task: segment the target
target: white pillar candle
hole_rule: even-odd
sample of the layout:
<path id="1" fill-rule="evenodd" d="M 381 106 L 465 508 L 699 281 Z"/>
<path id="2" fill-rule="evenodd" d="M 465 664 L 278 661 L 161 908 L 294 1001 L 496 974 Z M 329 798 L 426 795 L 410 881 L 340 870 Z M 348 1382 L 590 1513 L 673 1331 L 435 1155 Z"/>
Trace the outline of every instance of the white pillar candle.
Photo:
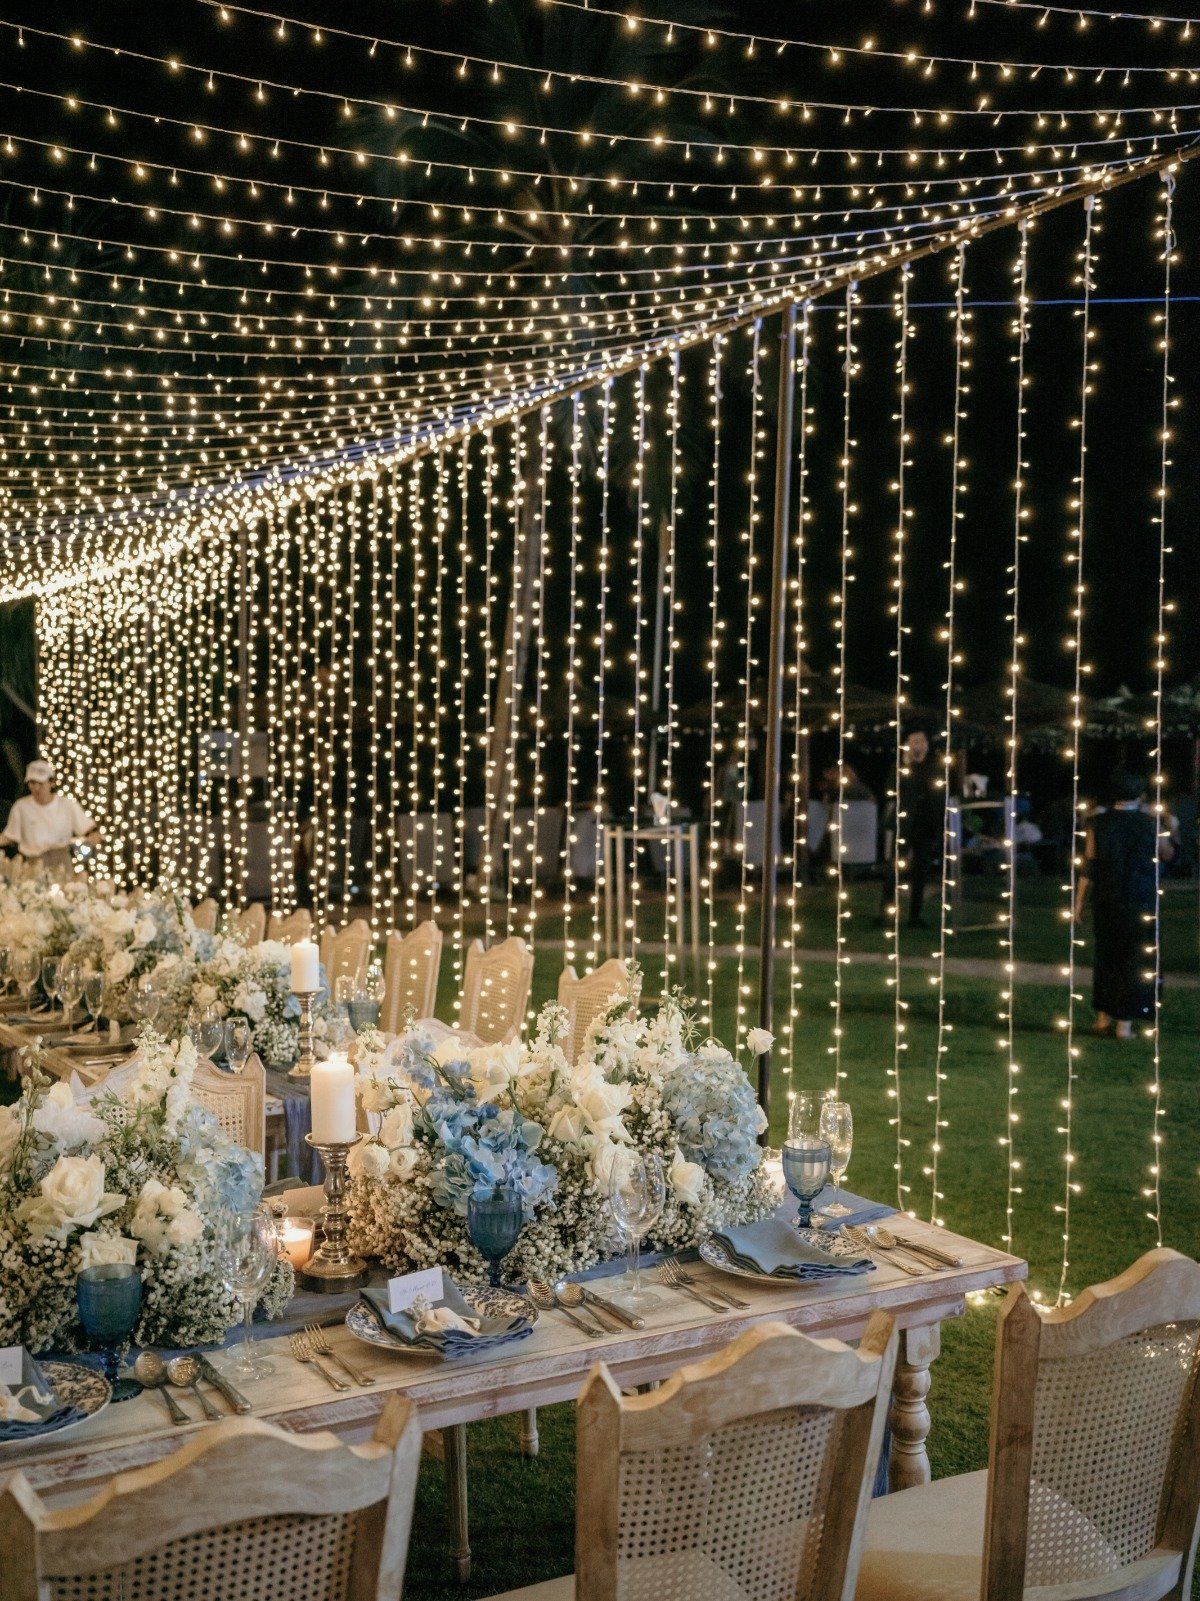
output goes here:
<path id="1" fill-rule="evenodd" d="M 310 1088 L 312 1135 L 315 1143 L 328 1145 L 350 1143 L 356 1135 L 356 1115 L 354 1070 L 344 1054 L 337 1054 L 314 1064 L 309 1082 Z"/>
<path id="2" fill-rule="evenodd" d="M 305 939 L 294 944 L 291 949 L 291 987 L 294 992 L 300 993 L 317 991 L 320 986 L 320 962 L 318 946 L 310 939 Z"/>

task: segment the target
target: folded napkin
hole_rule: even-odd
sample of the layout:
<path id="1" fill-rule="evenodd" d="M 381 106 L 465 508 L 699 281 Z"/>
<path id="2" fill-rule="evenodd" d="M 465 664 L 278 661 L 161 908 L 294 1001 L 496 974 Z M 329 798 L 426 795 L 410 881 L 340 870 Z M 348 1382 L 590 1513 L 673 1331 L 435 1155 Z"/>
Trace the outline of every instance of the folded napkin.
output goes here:
<path id="1" fill-rule="evenodd" d="M 366 1288 L 361 1293 L 361 1301 L 380 1326 L 404 1343 L 438 1352 L 449 1361 L 480 1354 L 512 1341 L 525 1338 L 532 1332 L 532 1323 L 525 1315 L 505 1316 L 487 1316 L 476 1313 L 465 1301 L 451 1278 L 443 1274 L 443 1298 L 429 1310 L 434 1313 L 444 1308 L 455 1314 L 466 1327 L 428 1328 L 429 1318 L 415 1311 L 393 1313 L 389 1310 L 387 1288 Z M 478 1325 L 477 1332 L 469 1326 L 473 1323 Z"/>
<path id="2" fill-rule="evenodd" d="M 836 1187 L 828 1187 L 820 1194 L 820 1208 L 827 1208 L 835 1203 L 851 1208 L 847 1215 L 830 1218 L 824 1217 L 821 1211 L 814 1211 L 814 1225 L 830 1231 L 845 1227 L 858 1226 L 896 1215 L 896 1208 L 886 1203 L 874 1202 L 856 1194 Z"/>
<path id="3" fill-rule="evenodd" d="M 851 1258 L 833 1254 L 801 1237 L 791 1223 L 774 1215 L 754 1223 L 713 1231 L 712 1240 L 733 1264 L 746 1270 L 778 1278 L 811 1281 L 837 1276 L 860 1274 L 872 1268 L 869 1257 Z"/>
<path id="4" fill-rule="evenodd" d="M 83 1416 L 82 1410 L 59 1401 L 53 1387 L 29 1352 L 22 1350 L 22 1376 L 20 1385 L 12 1387 L 0 1386 L 0 1442 L 21 1440 L 38 1434 L 52 1424 L 60 1427 Z"/>

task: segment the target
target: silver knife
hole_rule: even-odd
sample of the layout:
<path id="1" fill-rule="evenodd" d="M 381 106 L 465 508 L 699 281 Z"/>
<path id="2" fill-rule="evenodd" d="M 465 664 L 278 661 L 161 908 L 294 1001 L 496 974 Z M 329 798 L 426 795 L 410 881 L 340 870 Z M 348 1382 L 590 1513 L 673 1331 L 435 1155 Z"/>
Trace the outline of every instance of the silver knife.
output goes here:
<path id="1" fill-rule="evenodd" d="M 218 1390 L 238 1414 L 249 1414 L 252 1410 L 252 1405 L 239 1390 L 234 1387 L 206 1356 L 200 1353 L 196 1353 L 201 1370 L 212 1385 Z"/>
<path id="2" fill-rule="evenodd" d="M 585 1302 L 611 1315 L 630 1329 L 638 1330 L 646 1327 L 644 1318 L 628 1312 L 617 1305 L 596 1294 L 585 1286 L 581 1286 Z"/>
<path id="3" fill-rule="evenodd" d="M 896 1234 L 897 1243 L 911 1252 L 928 1258 L 948 1267 L 962 1267 L 962 1258 L 942 1251 L 936 1247 Z"/>

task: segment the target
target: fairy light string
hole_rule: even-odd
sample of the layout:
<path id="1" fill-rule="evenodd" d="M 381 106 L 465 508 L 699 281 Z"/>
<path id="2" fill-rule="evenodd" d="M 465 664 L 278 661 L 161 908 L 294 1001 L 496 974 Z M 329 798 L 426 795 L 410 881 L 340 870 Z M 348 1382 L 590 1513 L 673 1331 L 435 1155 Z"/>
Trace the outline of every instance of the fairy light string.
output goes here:
<path id="1" fill-rule="evenodd" d="M 744 548 L 743 582 L 746 600 L 742 621 L 741 656 L 741 708 L 736 748 L 740 779 L 740 825 L 738 831 L 740 877 L 736 916 L 736 991 L 735 1054 L 741 1051 L 742 1037 L 748 1025 L 748 1001 L 752 990 L 746 979 L 746 932 L 749 907 L 752 822 L 750 808 L 752 743 L 750 730 L 757 701 L 754 692 L 754 639 L 757 598 L 755 593 L 757 528 L 760 520 L 759 499 L 761 448 L 761 320 L 752 324 L 749 363 L 750 401 L 750 447 L 747 477 L 747 517 L 740 537 Z M 773 842 L 765 842 L 763 849 L 771 849 Z"/>
<path id="2" fill-rule="evenodd" d="M 605 723 L 608 655 L 610 576 L 610 500 L 613 390 L 611 379 L 604 381 L 600 391 L 599 490 L 598 608 L 597 613 L 595 690 L 596 694 L 594 808 L 594 861 L 592 903 L 591 963 L 592 970 L 600 965 L 602 920 L 601 901 L 611 893 L 614 886 L 608 884 L 608 856 L 604 844 L 607 811 L 606 796 L 606 727 Z M 623 873 L 623 863 L 617 861 L 616 872 Z"/>
<path id="3" fill-rule="evenodd" d="M 711 581 L 709 603 L 709 683 L 710 725 L 706 785 L 708 808 L 705 881 L 705 1023 L 711 1033 L 715 1028 L 716 937 L 717 933 L 716 890 L 721 861 L 724 797 L 719 787 L 720 759 L 726 748 L 720 727 L 723 707 L 720 691 L 720 667 L 724 622 L 721 616 L 720 539 L 722 361 L 726 339 L 718 335 L 711 347 L 708 366 L 708 390 L 711 437 L 708 516 L 709 534 L 707 555 Z"/>
<path id="4" fill-rule="evenodd" d="M 789 1129 L 794 1096 L 803 969 L 800 954 L 802 927 L 802 883 L 808 852 L 807 736 L 805 713 L 806 593 L 807 534 L 811 513 L 809 502 L 809 439 L 814 427 L 810 405 L 810 371 L 813 360 L 814 333 L 812 303 L 805 301 L 800 313 L 797 410 L 799 415 L 796 472 L 795 560 L 792 587 L 794 612 L 792 682 L 793 742 L 791 756 L 792 810 L 788 929 L 789 959 L 785 1044 L 781 1062 Z"/>

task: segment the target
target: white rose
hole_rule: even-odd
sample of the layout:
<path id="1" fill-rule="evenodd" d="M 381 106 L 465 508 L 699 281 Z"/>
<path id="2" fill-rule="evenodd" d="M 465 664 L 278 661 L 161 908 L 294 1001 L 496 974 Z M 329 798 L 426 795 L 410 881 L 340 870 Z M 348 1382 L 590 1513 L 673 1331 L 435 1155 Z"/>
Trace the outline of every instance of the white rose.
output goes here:
<path id="1" fill-rule="evenodd" d="M 631 1158 L 629 1150 L 624 1146 L 610 1140 L 598 1141 L 593 1151 L 590 1164 L 593 1177 L 603 1192 L 609 1194 L 627 1170 Z"/>
<path id="2" fill-rule="evenodd" d="M 104 1164 L 98 1155 L 85 1157 L 62 1155 L 40 1182 L 41 1201 L 34 1205 L 39 1208 L 35 1229 L 48 1222 L 45 1232 L 54 1232 L 62 1239 L 73 1229 L 92 1225 L 100 1218 L 121 1207 L 124 1196 L 106 1192 Z"/>
<path id="3" fill-rule="evenodd" d="M 358 1088 L 360 1103 L 365 1111 L 382 1113 L 393 1105 L 394 1093 L 386 1081 L 371 1075 L 358 1077 Z"/>
<path id="4" fill-rule="evenodd" d="M 190 1206 L 185 1206 L 175 1212 L 166 1228 L 166 1238 L 169 1245 L 182 1248 L 192 1244 L 199 1240 L 203 1232 L 203 1222 L 198 1212 Z"/>
<path id="5" fill-rule="evenodd" d="M 469 1067 L 469 1075 L 479 1103 L 497 1101 L 522 1072 L 522 1046 L 515 1041 L 507 1045 L 489 1045 L 469 1052 L 466 1059 Z"/>
<path id="6" fill-rule="evenodd" d="M 706 1174 L 703 1167 L 699 1164 L 687 1161 L 680 1150 L 676 1148 L 668 1174 L 671 1185 L 682 1201 L 695 1205 L 702 1201 Z"/>
<path id="7" fill-rule="evenodd" d="M 579 1146 L 589 1127 L 587 1116 L 579 1106 L 569 1104 L 562 1107 L 552 1119 L 548 1129 L 549 1136 L 567 1145 Z"/>
<path id="8" fill-rule="evenodd" d="M 467 1055 L 462 1044 L 456 1036 L 451 1035 L 438 1042 L 429 1054 L 438 1065 L 445 1066 L 451 1063 L 465 1060 Z"/>
<path id="9" fill-rule="evenodd" d="M 89 1143 L 94 1143 L 103 1138 L 106 1132 L 106 1125 L 88 1109 L 86 1103 L 77 1103 L 69 1085 L 61 1082 L 54 1084 L 33 1114 L 32 1123 L 35 1129 L 66 1149 Z"/>
<path id="10" fill-rule="evenodd" d="M 752 1055 L 758 1056 L 765 1054 L 770 1051 L 774 1043 L 774 1035 L 768 1030 L 757 1027 L 749 1030 L 746 1037 L 748 1049 Z"/>
<path id="11" fill-rule="evenodd" d="M 144 915 L 135 922 L 132 932 L 134 948 L 142 949 L 153 940 L 157 932 L 157 927 L 153 918 L 148 915 Z"/>
<path id="12" fill-rule="evenodd" d="M 416 1149 L 410 1146 L 396 1148 L 390 1155 L 390 1173 L 393 1178 L 403 1181 L 408 1179 L 416 1168 L 418 1157 Z"/>
<path id="13" fill-rule="evenodd" d="M 379 1137 L 382 1144 L 390 1150 L 411 1144 L 413 1131 L 413 1115 L 411 1105 L 405 1099 L 386 1112 L 382 1119 L 379 1131 Z"/>
<path id="14" fill-rule="evenodd" d="M 105 976 L 111 984 L 118 984 L 124 981 L 132 974 L 135 964 L 135 958 L 130 950 L 119 950 L 112 953 L 105 965 Z"/>
<path id="15" fill-rule="evenodd" d="M 90 1232 L 80 1236 L 80 1269 L 109 1264 L 135 1264 L 139 1242 L 120 1235 L 106 1232 Z"/>
<path id="16" fill-rule="evenodd" d="M 378 1144 L 372 1141 L 360 1143 L 352 1148 L 347 1158 L 347 1167 L 352 1178 L 375 1180 L 381 1179 L 389 1170 L 390 1158 L 388 1151 Z"/>
<path id="17" fill-rule="evenodd" d="M 266 1012 L 266 996 L 262 990 L 241 984 L 232 998 L 232 1009 L 243 1013 L 254 1023 L 261 1022 Z"/>

